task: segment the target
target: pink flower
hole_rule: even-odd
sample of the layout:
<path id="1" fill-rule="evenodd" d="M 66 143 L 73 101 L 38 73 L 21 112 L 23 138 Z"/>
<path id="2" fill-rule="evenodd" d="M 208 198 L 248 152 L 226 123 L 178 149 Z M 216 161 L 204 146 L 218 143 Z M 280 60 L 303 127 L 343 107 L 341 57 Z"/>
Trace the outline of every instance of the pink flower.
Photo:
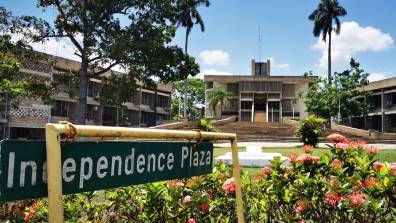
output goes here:
<path id="1" fill-rule="evenodd" d="M 188 223 L 197 223 L 194 218 L 190 218 L 187 222 Z"/>
<path id="2" fill-rule="evenodd" d="M 367 146 L 366 148 L 369 154 L 372 155 L 376 155 L 379 151 L 378 147 L 372 146 Z"/>
<path id="3" fill-rule="evenodd" d="M 365 195 L 360 191 L 356 191 L 351 194 L 347 196 L 349 204 L 352 207 L 357 207 L 363 205 L 365 202 Z"/>
<path id="4" fill-rule="evenodd" d="M 209 210 L 209 205 L 207 203 L 203 203 L 198 206 L 200 211 L 202 211 L 200 212 L 204 214 L 207 213 Z"/>
<path id="5" fill-rule="evenodd" d="M 295 209 L 296 212 L 302 212 L 308 209 L 309 209 L 310 205 L 310 203 L 304 200 L 300 200 L 302 199 L 298 200 L 297 199 L 296 205 L 297 203 L 297 207 Z"/>
<path id="6" fill-rule="evenodd" d="M 182 199 L 182 203 L 186 205 L 190 203 L 191 201 L 191 196 L 188 195 L 186 196 Z"/>
<path id="7" fill-rule="evenodd" d="M 236 186 L 234 177 L 228 179 L 223 183 L 222 188 L 222 189 L 226 194 L 235 192 Z"/>
<path id="8" fill-rule="evenodd" d="M 304 221 L 302 220 L 299 221 L 295 223 L 304 223 Z"/>
<path id="9" fill-rule="evenodd" d="M 349 149 L 364 149 L 366 145 L 366 142 L 364 141 L 350 141 L 349 144 Z"/>
<path id="10" fill-rule="evenodd" d="M 345 151 L 349 149 L 349 144 L 345 143 L 337 143 L 336 145 L 336 149 Z"/>
<path id="11" fill-rule="evenodd" d="M 263 167 L 262 169 L 263 173 L 269 175 L 273 172 L 272 168 L 268 167 Z"/>
<path id="12" fill-rule="evenodd" d="M 304 153 L 310 154 L 313 150 L 313 146 L 311 145 L 304 145 L 303 147 Z"/>
<path id="13" fill-rule="evenodd" d="M 343 200 L 343 197 L 341 196 L 336 192 L 329 191 L 325 193 L 325 198 L 324 203 L 332 206 L 336 206 L 337 204 L 338 203 Z"/>
<path id="14" fill-rule="evenodd" d="M 377 161 L 375 162 L 374 162 L 373 166 L 376 171 L 380 171 L 381 169 L 384 165 L 383 163 Z"/>
<path id="15" fill-rule="evenodd" d="M 396 176 L 396 163 L 390 163 L 389 169 L 390 167 L 390 173 L 392 176 Z"/>
<path id="16" fill-rule="evenodd" d="M 331 162 L 330 166 L 334 168 L 334 169 L 338 169 L 342 168 L 342 167 L 343 164 L 341 160 L 335 159 Z"/>
<path id="17" fill-rule="evenodd" d="M 332 134 L 328 136 L 327 139 L 332 142 L 335 143 L 343 143 L 347 142 L 347 138 L 344 136 L 340 134 Z"/>
<path id="18" fill-rule="evenodd" d="M 299 156 L 298 156 L 296 160 L 297 163 L 299 163 L 303 164 L 309 162 L 311 162 L 315 164 L 315 163 L 319 162 L 320 158 L 316 156 L 313 156 L 309 154 L 303 154 Z"/>
<path id="19" fill-rule="evenodd" d="M 378 185 L 379 182 L 377 178 L 375 177 L 369 177 L 365 179 L 364 180 L 362 184 L 364 188 L 372 188 Z"/>
<path id="20" fill-rule="evenodd" d="M 290 162 L 296 162 L 296 160 L 298 156 L 296 153 L 289 153 L 288 156 Z"/>

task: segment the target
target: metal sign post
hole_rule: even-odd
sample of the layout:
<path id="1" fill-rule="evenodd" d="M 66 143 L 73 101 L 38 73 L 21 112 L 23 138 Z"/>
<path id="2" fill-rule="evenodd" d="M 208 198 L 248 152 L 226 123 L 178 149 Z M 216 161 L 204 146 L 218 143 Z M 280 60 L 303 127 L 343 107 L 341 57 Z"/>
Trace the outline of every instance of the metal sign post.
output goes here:
<path id="1" fill-rule="evenodd" d="M 62 169 L 61 146 L 60 139 L 63 137 L 71 138 L 78 137 L 88 137 L 101 138 L 114 137 L 126 139 L 169 139 L 192 140 L 200 141 L 205 140 L 230 140 L 232 149 L 233 169 L 233 174 L 236 185 L 236 205 L 238 220 L 239 223 L 243 223 L 244 219 L 242 193 L 241 189 L 240 172 L 236 134 L 226 133 L 218 133 L 194 131 L 163 130 L 155 129 L 128 128 L 122 127 L 86 126 L 88 125 L 75 125 L 66 122 L 59 124 L 46 124 L 46 143 L 47 165 L 48 197 L 48 207 L 49 223 L 56 223 L 63 222 L 62 187 Z"/>

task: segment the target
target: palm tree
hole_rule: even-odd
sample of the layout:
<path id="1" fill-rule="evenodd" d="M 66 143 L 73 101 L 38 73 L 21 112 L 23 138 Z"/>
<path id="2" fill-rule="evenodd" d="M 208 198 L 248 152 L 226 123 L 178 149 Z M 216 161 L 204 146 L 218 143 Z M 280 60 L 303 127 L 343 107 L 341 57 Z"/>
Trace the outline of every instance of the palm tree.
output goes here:
<path id="1" fill-rule="evenodd" d="M 326 42 L 327 35 L 329 36 L 328 47 L 328 82 L 331 83 L 331 36 L 333 29 L 338 36 L 341 30 L 341 23 L 338 17 L 341 16 L 345 16 L 347 13 L 346 9 L 341 6 L 337 0 L 321 0 L 319 4 L 317 9 L 314 10 L 308 18 L 312 21 L 314 21 L 313 33 L 315 37 L 319 37 L 322 33 L 322 41 Z M 336 26 L 333 28 L 333 20 Z"/>
<path id="2" fill-rule="evenodd" d="M 223 106 L 225 106 L 229 105 L 230 101 L 230 97 L 232 96 L 232 93 L 227 91 L 221 87 L 214 87 L 209 95 L 209 105 L 215 117 L 217 115 L 216 112 L 216 107 L 219 106 L 220 108 L 220 117 L 222 117 L 222 110 Z"/>
<path id="3" fill-rule="evenodd" d="M 181 26 L 186 28 L 185 43 L 185 54 L 187 54 L 188 44 L 188 38 L 190 33 L 192 29 L 195 24 L 199 24 L 202 32 L 206 30 L 201 16 L 197 9 L 199 6 L 204 5 L 208 8 L 210 4 L 209 0 L 179 0 L 177 3 L 177 10 L 178 8 L 177 17 L 177 27 Z M 187 117 L 187 113 L 186 104 L 187 96 L 188 74 L 184 82 L 184 86 L 185 92 L 184 90 L 183 108 L 184 106 L 183 115 L 185 117 Z"/>

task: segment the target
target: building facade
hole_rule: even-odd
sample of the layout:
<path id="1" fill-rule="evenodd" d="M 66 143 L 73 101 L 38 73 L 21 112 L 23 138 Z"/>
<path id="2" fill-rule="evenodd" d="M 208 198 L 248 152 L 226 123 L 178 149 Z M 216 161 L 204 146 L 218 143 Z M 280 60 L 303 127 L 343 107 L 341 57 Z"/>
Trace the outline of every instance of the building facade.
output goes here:
<path id="1" fill-rule="evenodd" d="M 17 107 L 11 106 L 11 102 L 6 100 L 0 103 L 0 135 L 2 138 L 21 139 L 43 139 L 45 135 L 44 127 L 46 123 L 55 123 L 61 120 L 76 122 L 77 116 L 77 101 L 78 93 L 72 89 L 70 81 L 55 80 L 63 73 L 71 71 L 76 73 L 79 69 L 80 63 L 72 60 L 46 55 L 50 58 L 53 58 L 53 63 L 49 63 L 45 61 L 39 61 L 35 62 L 27 61 L 23 62 L 18 78 L 22 79 L 31 76 L 45 80 L 57 81 L 57 88 L 58 92 L 55 96 L 55 101 L 50 105 L 45 104 L 41 101 L 35 99 L 23 98 Z M 101 79 L 90 78 L 88 86 L 86 124 L 91 125 L 100 125 L 113 126 L 117 125 L 117 113 L 119 126 L 130 127 L 147 127 L 161 124 L 170 118 L 171 95 L 173 90 L 173 86 L 156 83 L 156 88 L 154 89 L 147 87 L 139 82 L 136 89 L 131 91 L 130 100 L 124 104 L 123 109 L 117 109 L 100 103 L 100 93 L 103 85 Z"/>
<path id="2" fill-rule="evenodd" d="M 367 117 L 363 117 L 353 118 L 351 121 L 353 127 L 361 129 L 370 130 L 374 130 L 385 133 L 396 133 L 396 77 L 386 79 L 369 83 L 369 85 L 365 86 L 364 90 L 372 93 L 367 97 L 360 97 L 359 100 L 364 101 L 370 105 L 370 110 Z"/>
<path id="3" fill-rule="evenodd" d="M 307 92 L 310 84 L 315 81 L 316 77 L 311 76 L 307 77 L 301 76 L 271 76 L 270 71 L 270 61 L 264 62 L 257 62 L 252 59 L 251 66 L 252 70 L 251 75 L 205 75 L 204 78 L 206 90 L 205 97 L 205 117 L 210 118 L 215 117 L 209 106 L 210 95 L 213 88 L 220 87 L 232 93 L 229 105 L 222 107 L 222 115 L 226 116 L 233 115 L 238 116 L 240 121 L 259 122 L 282 122 L 282 117 L 301 118 L 308 116 L 304 102 L 300 100 L 295 103 L 292 102 L 298 92 Z M 216 110 L 220 110 L 219 106 Z M 217 115 L 221 112 L 216 112 Z"/>

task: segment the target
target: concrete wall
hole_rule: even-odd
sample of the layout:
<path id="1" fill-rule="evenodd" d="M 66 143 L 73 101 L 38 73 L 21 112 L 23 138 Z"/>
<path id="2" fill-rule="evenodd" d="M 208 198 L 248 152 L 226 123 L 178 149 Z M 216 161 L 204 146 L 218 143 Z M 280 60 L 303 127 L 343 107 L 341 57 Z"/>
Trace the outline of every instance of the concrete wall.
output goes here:
<path id="1" fill-rule="evenodd" d="M 395 140 L 396 138 L 396 133 L 383 133 L 375 131 L 368 131 L 351 127 L 347 126 L 341 125 L 335 122 L 331 122 L 331 129 L 335 131 L 337 131 L 348 134 L 362 137 L 374 140 Z"/>
<path id="2" fill-rule="evenodd" d="M 291 118 L 282 118 L 282 122 L 287 125 L 294 126 L 292 127 L 298 126 L 299 122 L 295 120 L 289 119 Z"/>
<path id="3" fill-rule="evenodd" d="M 303 100 L 299 100 L 296 104 L 293 105 L 295 112 L 299 112 L 300 114 L 300 118 L 303 118 L 308 117 L 309 114 L 308 113 L 306 110 L 306 108 L 305 104 Z M 299 84 L 295 84 L 295 94 L 297 94 L 300 92 L 306 93 L 307 92 L 309 88 L 308 83 L 297 83 Z"/>

